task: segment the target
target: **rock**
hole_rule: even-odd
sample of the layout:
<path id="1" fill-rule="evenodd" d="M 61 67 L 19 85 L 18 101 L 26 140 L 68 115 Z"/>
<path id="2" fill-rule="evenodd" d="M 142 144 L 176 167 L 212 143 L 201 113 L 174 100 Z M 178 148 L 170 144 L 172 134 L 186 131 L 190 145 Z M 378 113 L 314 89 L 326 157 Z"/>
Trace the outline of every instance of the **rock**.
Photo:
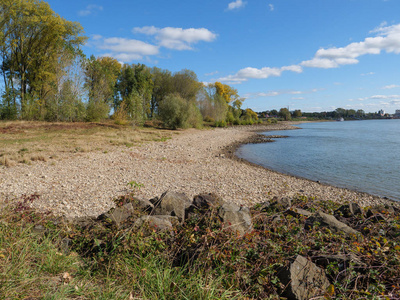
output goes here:
<path id="1" fill-rule="evenodd" d="M 230 229 L 237 232 L 241 235 L 245 234 L 253 229 L 251 216 L 248 208 L 244 207 L 240 207 L 232 203 L 224 203 L 220 208 L 218 212 L 219 216 L 222 220 L 226 229 Z"/>
<path id="2" fill-rule="evenodd" d="M 108 221 L 109 220 L 113 223 L 119 227 L 121 224 L 123 222 L 133 215 L 134 211 L 134 207 L 133 207 L 132 203 L 128 203 L 124 205 L 123 206 L 114 208 L 107 212 L 107 213 L 103 214 L 98 217 L 99 220 L 104 220 Z"/>
<path id="3" fill-rule="evenodd" d="M 342 216 L 346 218 L 348 218 L 360 216 L 364 216 L 364 212 L 360 206 L 356 203 L 349 203 L 351 204 L 343 205 L 336 210 L 334 212 L 334 216 L 337 217 Z"/>
<path id="4" fill-rule="evenodd" d="M 165 192 L 161 197 L 154 205 L 154 208 L 152 214 L 155 215 L 169 215 L 178 217 L 179 221 L 182 222 L 186 219 L 186 211 L 192 204 L 190 200 L 186 195 L 182 193 L 170 192 Z"/>
<path id="5" fill-rule="evenodd" d="M 206 210 L 210 208 L 214 208 L 220 205 L 221 201 L 220 197 L 215 194 L 211 193 L 207 194 L 201 194 L 194 197 L 192 205 L 197 209 L 202 210 Z"/>
<path id="6" fill-rule="evenodd" d="M 330 285 L 330 283 L 327 278 L 324 271 L 313 263 L 302 256 L 298 255 L 294 261 L 290 264 L 289 268 L 284 268 L 279 271 L 277 275 L 281 282 L 286 288 L 281 294 L 291 300 L 304 300 L 320 296 L 323 297 Z"/>
<path id="7" fill-rule="evenodd" d="M 338 220 L 333 216 L 320 211 L 315 213 L 306 220 L 305 227 L 308 230 L 312 228 L 316 223 L 318 223 L 320 227 L 326 227 L 335 232 L 343 232 L 348 235 L 351 236 L 357 236 L 360 240 L 363 236 L 357 231 L 350 227 L 344 223 Z"/>
<path id="8" fill-rule="evenodd" d="M 71 223 L 78 226 L 82 228 L 86 228 L 91 226 L 95 224 L 96 223 L 96 219 L 92 217 L 76 217 L 78 218 L 73 218 L 71 221 Z"/>
<path id="9" fill-rule="evenodd" d="M 298 218 L 302 216 L 306 216 L 308 217 L 312 215 L 313 213 L 303 209 L 294 207 L 295 208 L 290 208 L 284 212 L 286 213 L 284 214 L 288 214 L 293 216 L 294 217 Z"/>
<path id="10" fill-rule="evenodd" d="M 174 233 L 173 228 L 173 222 L 179 223 L 177 222 L 179 222 L 177 217 L 167 216 L 143 216 L 138 219 L 134 223 L 133 227 L 140 230 L 144 233 L 145 236 L 152 235 L 150 234 L 154 231 L 167 231 L 171 233 L 172 234 Z"/>
<path id="11" fill-rule="evenodd" d="M 186 216 L 187 218 L 191 218 L 199 215 L 201 216 L 207 212 L 209 210 L 217 207 L 220 206 L 221 202 L 220 197 L 215 194 L 211 193 L 209 194 L 204 194 L 196 195 L 194 198 L 192 203 L 189 208 L 186 209 Z"/>
<path id="12" fill-rule="evenodd" d="M 133 197 L 131 201 L 131 202 L 133 205 L 135 207 L 139 209 L 144 212 L 149 212 L 149 213 L 153 210 L 154 206 L 152 202 L 148 200 L 141 199 L 136 197 Z"/>

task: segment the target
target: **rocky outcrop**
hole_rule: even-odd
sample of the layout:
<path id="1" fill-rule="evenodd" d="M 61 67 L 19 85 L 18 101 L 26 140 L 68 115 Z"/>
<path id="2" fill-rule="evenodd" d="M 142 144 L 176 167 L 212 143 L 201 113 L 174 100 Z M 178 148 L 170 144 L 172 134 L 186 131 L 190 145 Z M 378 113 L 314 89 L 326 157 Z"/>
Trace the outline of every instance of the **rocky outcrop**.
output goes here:
<path id="1" fill-rule="evenodd" d="M 277 274 L 281 282 L 285 288 L 282 293 L 283 296 L 290 300 L 307 300 L 316 297 L 322 297 L 325 295 L 330 284 L 325 274 L 324 270 L 318 267 L 306 258 L 300 255 L 298 255 L 293 262 L 290 263 L 289 267 L 280 269 Z"/>

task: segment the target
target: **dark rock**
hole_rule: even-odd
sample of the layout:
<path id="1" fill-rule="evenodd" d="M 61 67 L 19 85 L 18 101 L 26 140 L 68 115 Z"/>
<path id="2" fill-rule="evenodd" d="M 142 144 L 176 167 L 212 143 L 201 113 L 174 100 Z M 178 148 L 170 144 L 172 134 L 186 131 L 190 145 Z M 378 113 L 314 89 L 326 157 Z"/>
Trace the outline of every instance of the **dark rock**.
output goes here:
<path id="1" fill-rule="evenodd" d="M 221 218 L 224 224 L 224 227 L 231 230 L 236 231 L 241 235 L 245 234 L 247 232 L 251 231 L 253 227 L 252 225 L 252 221 L 249 209 L 245 207 L 240 207 L 235 204 L 231 203 L 224 203 L 220 208 L 218 212 L 219 217 Z"/>
<path id="2" fill-rule="evenodd" d="M 174 233 L 173 228 L 173 222 L 175 223 L 179 223 L 178 219 L 177 217 L 169 216 L 143 216 L 138 219 L 135 222 L 133 227 L 137 229 L 142 231 L 145 236 L 152 235 L 150 234 L 154 231 L 158 232 L 161 231 L 167 231 L 172 234 Z"/>
<path id="3" fill-rule="evenodd" d="M 337 232 L 344 232 L 346 235 L 351 236 L 356 236 L 360 239 L 362 239 L 362 235 L 357 231 L 350 227 L 344 223 L 338 220 L 333 216 L 319 211 L 315 213 L 310 217 L 306 220 L 305 227 L 308 230 L 312 228 L 316 223 L 318 223 L 320 227 L 324 227 L 328 228 L 332 231 Z"/>
<path id="4" fill-rule="evenodd" d="M 211 208 L 214 208 L 220 205 L 221 205 L 221 201 L 220 197 L 215 194 L 211 193 L 207 194 L 202 194 L 195 196 L 192 203 L 194 207 L 200 210 L 207 210 Z"/>
<path id="5" fill-rule="evenodd" d="M 323 297 L 330 285 L 330 283 L 326 276 L 324 271 L 313 263 L 302 256 L 298 255 L 288 268 L 284 268 L 278 271 L 277 276 L 285 287 L 282 293 L 283 296 L 291 300 L 304 300 L 320 296 Z"/>
<path id="6" fill-rule="evenodd" d="M 161 197 L 154 205 L 154 208 L 151 215 L 169 215 L 178 217 L 179 221 L 182 222 L 186 219 L 186 211 L 192 204 L 189 198 L 185 194 L 181 193 L 169 192 L 165 192 Z"/>

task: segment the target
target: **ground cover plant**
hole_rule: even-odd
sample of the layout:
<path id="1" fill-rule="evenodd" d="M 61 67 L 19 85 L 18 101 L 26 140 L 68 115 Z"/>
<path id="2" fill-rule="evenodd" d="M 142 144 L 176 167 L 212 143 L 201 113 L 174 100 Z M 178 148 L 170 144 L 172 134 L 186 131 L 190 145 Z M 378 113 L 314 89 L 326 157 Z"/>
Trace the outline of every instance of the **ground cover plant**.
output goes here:
<path id="1" fill-rule="evenodd" d="M 147 213 L 139 209 L 119 225 L 104 216 L 94 219 L 81 219 L 71 223 L 47 213 L 39 213 L 29 209 L 29 202 L 34 201 L 37 196 L 24 197 L 16 206 L 3 209 L 0 218 L 0 293 L 9 299 L 121 299 L 280 299 L 285 286 L 279 275 L 281 270 L 289 266 L 295 256 L 302 255 L 323 269 L 330 283 L 324 295 L 325 299 L 400 299 L 400 227 L 399 210 L 391 205 L 364 209 L 361 215 L 349 215 L 347 207 L 336 203 L 300 197 L 291 200 L 291 208 L 287 209 L 275 200 L 255 206 L 250 210 L 253 217 L 253 230 L 242 235 L 226 229 L 218 214 L 219 206 L 191 212 L 185 222 L 175 225 L 172 231 L 160 231 L 153 227 L 139 230 L 134 226 L 136 220 Z M 317 223 L 310 226 L 305 226 L 311 217 L 302 215 L 301 210 L 310 212 L 323 211 L 333 215 L 362 232 L 362 237 L 336 232 Z M 131 194 L 116 200 L 117 207 L 136 201 Z"/>
<path id="2" fill-rule="evenodd" d="M 153 123 L 146 127 L 137 128 L 129 125 L 117 125 L 111 122 L 95 123 L 87 123 L 83 122 L 67 123 L 61 122 L 57 123 L 26 121 L 2 121 L 0 125 L 0 165 L 11 166 L 20 163 L 31 163 L 35 161 L 47 161 L 59 158 L 63 156 L 96 151 L 101 151 L 105 153 L 111 150 L 116 146 L 121 146 L 130 147 L 152 141 L 164 141 L 170 138 L 174 134 L 178 134 L 170 131 L 157 128 Z"/>

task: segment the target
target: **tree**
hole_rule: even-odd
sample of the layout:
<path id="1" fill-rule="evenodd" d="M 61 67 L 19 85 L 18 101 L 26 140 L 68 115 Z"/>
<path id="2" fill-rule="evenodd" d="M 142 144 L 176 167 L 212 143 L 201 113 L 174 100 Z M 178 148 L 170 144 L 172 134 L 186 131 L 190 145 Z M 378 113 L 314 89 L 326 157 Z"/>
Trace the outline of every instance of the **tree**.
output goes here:
<path id="1" fill-rule="evenodd" d="M 141 124 L 147 118 L 151 115 L 151 102 L 153 87 L 152 75 L 149 68 L 142 64 L 133 64 L 131 65 L 124 65 L 120 74 L 116 87 L 116 91 L 114 97 L 114 109 L 118 109 L 119 105 L 123 102 L 125 103 L 128 116 L 137 124 Z"/>
<path id="2" fill-rule="evenodd" d="M 278 111 L 274 109 L 270 111 L 270 115 L 273 116 L 277 116 L 278 115 Z"/>
<path id="3" fill-rule="evenodd" d="M 288 109 L 286 108 L 281 108 L 278 114 L 278 116 L 282 118 L 286 121 L 290 120 L 291 119 L 291 115 Z"/>
<path id="4" fill-rule="evenodd" d="M 183 98 L 187 100 L 195 100 L 198 94 L 202 87 L 202 83 L 198 82 L 197 75 L 193 71 L 184 69 L 179 72 L 173 74 L 172 80 L 173 92 L 179 94 Z"/>
<path id="5" fill-rule="evenodd" d="M 197 127 L 201 127 L 202 122 L 202 118 L 201 114 L 194 101 L 184 99 L 178 94 L 171 94 L 166 97 L 160 104 L 159 111 L 159 118 L 163 121 L 165 126 L 173 129 L 182 128 Z"/>
<path id="6" fill-rule="evenodd" d="M 201 112 L 204 119 L 205 120 L 216 122 L 226 121 L 228 109 L 228 105 L 224 98 L 219 94 L 218 95 L 215 85 L 211 83 L 203 87 L 202 91 L 199 95 L 198 100 L 199 107 Z"/>
<path id="7" fill-rule="evenodd" d="M 5 94 L 14 106 L 19 98 L 22 118 L 36 118 L 38 112 L 43 104 L 42 100 L 47 90 L 46 85 L 54 79 L 54 67 L 58 62 L 59 54 L 67 50 L 73 53 L 78 53 L 81 46 L 87 38 L 81 35 L 84 30 L 78 23 L 67 21 L 54 13 L 46 2 L 35 0 L 3 0 L 0 6 L 0 48 L 1 70 L 5 86 Z"/>
<path id="8" fill-rule="evenodd" d="M 301 110 L 295 110 L 293 113 L 293 117 L 298 118 L 302 116 L 302 114 Z"/>
<path id="9" fill-rule="evenodd" d="M 172 76 L 171 72 L 167 70 L 162 70 L 156 67 L 151 70 L 153 85 L 153 89 L 150 104 L 150 119 L 157 113 L 159 105 L 166 96 L 173 93 L 173 89 Z"/>
<path id="10" fill-rule="evenodd" d="M 120 73 L 121 67 L 120 63 L 113 58 L 105 57 L 96 58 L 92 55 L 86 62 L 85 71 L 85 84 L 88 90 L 89 94 L 88 110 L 87 117 L 89 121 L 98 121 L 107 118 L 113 102 L 114 91 L 117 80 Z"/>

